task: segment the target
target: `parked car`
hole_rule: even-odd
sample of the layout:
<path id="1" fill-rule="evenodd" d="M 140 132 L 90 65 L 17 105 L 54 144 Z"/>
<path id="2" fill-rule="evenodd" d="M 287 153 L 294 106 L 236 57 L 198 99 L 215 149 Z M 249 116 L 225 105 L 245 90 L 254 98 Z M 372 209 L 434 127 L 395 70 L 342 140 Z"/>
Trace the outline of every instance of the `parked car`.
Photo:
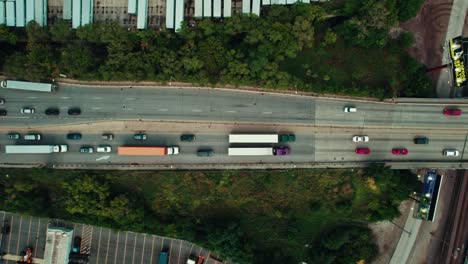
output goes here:
<path id="1" fill-rule="evenodd" d="M 444 150 L 443 151 L 443 155 L 446 156 L 455 156 L 453 157 L 459 156 L 459 151 L 455 149 L 446 149 Z"/>
<path id="2" fill-rule="evenodd" d="M 204 264 L 204 261 L 205 257 L 201 255 L 199 255 L 197 261 L 197 263 L 195 264 Z"/>
<path id="3" fill-rule="evenodd" d="M 5 99 L 4 98 L 0 98 L 0 105 L 6 104 L 5 103 Z"/>
<path id="4" fill-rule="evenodd" d="M 3 109 L 0 109 L 0 116 L 6 116 L 7 115 L 7 111 Z"/>
<path id="5" fill-rule="evenodd" d="M 35 113 L 35 109 L 33 108 L 25 107 L 21 109 L 21 113 L 24 114 L 33 114 Z"/>
<path id="6" fill-rule="evenodd" d="M 79 151 L 81 152 L 79 153 L 93 153 L 94 151 L 93 147 L 86 146 L 82 146 L 84 147 L 81 147 Z"/>
<path id="7" fill-rule="evenodd" d="M 197 152 L 197 156 L 205 157 L 209 157 L 214 155 L 214 151 L 211 149 L 199 149 Z"/>
<path id="8" fill-rule="evenodd" d="M 282 147 L 277 147 L 273 149 L 274 153 L 274 155 L 279 156 L 285 155 L 289 155 L 290 154 L 290 150 L 289 148 L 285 146 L 280 146 Z"/>
<path id="9" fill-rule="evenodd" d="M 279 134 L 280 142 L 295 142 L 296 140 L 296 136 L 293 134 L 281 134 L 280 136 Z"/>
<path id="10" fill-rule="evenodd" d="M 68 114 L 71 115 L 80 115 L 81 113 L 81 109 L 79 108 L 71 108 L 68 110 Z"/>
<path id="11" fill-rule="evenodd" d="M 355 151 L 356 154 L 365 155 L 369 155 L 371 152 L 372 151 L 368 148 L 356 148 Z"/>
<path id="12" fill-rule="evenodd" d="M 392 150 L 392 154 L 395 155 L 406 155 L 408 154 L 408 150 L 405 148 L 393 148 Z"/>
<path id="13" fill-rule="evenodd" d="M 8 139 L 17 140 L 21 139 L 20 138 L 20 134 L 18 133 L 10 133 L 7 135 Z"/>
<path id="14" fill-rule="evenodd" d="M 59 115 L 60 112 L 58 108 L 49 108 L 45 110 L 45 114 L 48 115 Z"/>
<path id="15" fill-rule="evenodd" d="M 191 142 L 195 140 L 195 135 L 191 134 L 184 134 L 180 136 L 180 140 L 183 141 L 187 142 Z"/>
<path id="16" fill-rule="evenodd" d="M 97 152 L 102 153 L 108 153 L 112 151 L 110 150 L 112 150 L 110 146 L 106 145 L 101 145 L 97 147 Z"/>
<path id="17" fill-rule="evenodd" d="M 67 135 L 67 139 L 74 140 L 80 140 L 82 137 L 81 133 L 70 133 L 68 134 Z"/>
<path id="18" fill-rule="evenodd" d="M 353 136 L 352 140 L 354 141 L 352 142 L 369 142 L 369 137 L 367 136 Z"/>
<path id="19" fill-rule="evenodd" d="M 114 135 L 109 133 L 107 134 L 102 134 L 102 137 L 100 137 L 104 140 L 112 140 L 114 139 Z"/>
<path id="20" fill-rule="evenodd" d="M 345 106 L 343 109 L 344 112 L 348 113 L 352 113 L 357 112 L 357 108 L 353 106 Z"/>
<path id="21" fill-rule="evenodd" d="M 147 135 L 142 133 L 137 133 L 139 134 L 135 134 L 133 138 L 135 139 L 133 140 L 147 140 Z"/>
<path id="22" fill-rule="evenodd" d="M 429 143 L 429 139 L 426 137 L 417 137 L 413 139 L 415 145 L 416 144 L 427 144 Z"/>
<path id="23" fill-rule="evenodd" d="M 451 108 L 447 108 L 443 110 L 443 114 L 447 116 L 457 116 L 461 115 L 462 111 L 459 109 Z"/>
<path id="24" fill-rule="evenodd" d="M 78 253 L 80 252 L 81 242 L 81 237 L 77 236 L 76 236 L 73 241 L 73 245 L 72 250 L 73 253 Z"/>

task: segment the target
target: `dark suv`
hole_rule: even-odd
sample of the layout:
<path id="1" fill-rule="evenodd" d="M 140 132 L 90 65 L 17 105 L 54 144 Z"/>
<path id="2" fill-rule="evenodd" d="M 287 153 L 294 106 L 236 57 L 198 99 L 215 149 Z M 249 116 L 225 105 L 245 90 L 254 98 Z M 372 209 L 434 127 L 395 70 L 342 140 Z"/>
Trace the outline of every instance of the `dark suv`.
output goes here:
<path id="1" fill-rule="evenodd" d="M 429 139 L 426 137 L 417 137 L 415 138 L 414 139 L 414 144 L 427 144 L 429 143 Z"/>
<path id="2" fill-rule="evenodd" d="M 184 134 L 180 136 L 180 140 L 183 141 L 187 142 L 191 142 L 195 140 L 195 135 L 191 134 Z"/>
<path id="3" fill-rule="evenodd" d="M 48 115 L 59 115 L 60 112 L 58 108 L 49 108 L 45 110 L 45 114 Z"/>
<path id="4" fill-rule="evenodd" d="M 79 108 L 71 108 L 68 110 L 68 114 L 71 115 L 80 115 L 81 113 L 81 109 Z"/>
<path id="5" fill-rule="evenodd" d="M 68 134 L 67 135 L 67 139 L 74 140 L 80 140 L 82 136 L 81 133 L 70 133 Z"/>
<path id="6" fill-rule="evenodd" d="M 214 155 L 214 151 L 211 149 L 201 149 L 197 151 L 197 156 L 209 157 Z"/>

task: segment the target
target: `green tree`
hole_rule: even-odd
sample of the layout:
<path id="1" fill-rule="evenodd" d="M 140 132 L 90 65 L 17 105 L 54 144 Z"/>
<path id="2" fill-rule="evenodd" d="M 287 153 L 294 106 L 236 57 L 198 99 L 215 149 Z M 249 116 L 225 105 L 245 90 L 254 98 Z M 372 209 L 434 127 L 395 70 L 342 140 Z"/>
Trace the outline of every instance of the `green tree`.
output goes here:
<path id="1" fill-rule="evenodd" d="M 335 226 L 328 231 L 322 234 L 321 238 L 314 242 L 313 243 L 308 252 L 308 260 L 312 263 L 356 263 L 362 260 L 366 263 L 370 263 L 377 256 L 378 252 L 377 246 L 374 243 L 371 230 L 367 227 L 355 226 L 349 226 Z"/>
<path id="2" fill-rule="evenodd" d="M 92 51 L 92 47 L 85 43 L 77 44 L 79 43 L 71 43 L 66 46 L 66 48 L 62 49 L 61 56 L 61 65 L 62 72 L 73 78 L 81 78 L 86 76 L 95 70 L 98 65 L 96 58 Z"/>
<path id="3" fill-rule="evenodd" d="M 363 47 L 380 47 L 385 46 L 388 40 L 388 30 L 397 24 L 397 9 L 396 9 L 394 0 L 379 1 L 371 0 L 363 0 L 359 5 L 359 11 L 356 10 L 357 2 L 355 1 L 349 1 L 352 3 L 346 13 L 352 14 L 356 12 L 351 18 L 338 28 L 338 32 L 353 44 Z"/>
<path id="4" fill-rule="evenodd" d="M 330 29 L 326 29 L 328 30 L 325 32 L 324 38 L 322 44 L 323 47 L 331 45 L 336 43 L 337 39 L 337 34 Z"/>
<path id="5" fill-rule="evenodd" d="M 398 8 L 398 15 L 399 21 L 403 22 L 408 20 L 416 16 L 419 12 L 421 8 L 424 3 L 424 0 L 396 0 L 396 5 Z"/>
<path id="6" fill-rule="evenodd" d="M 5 25 L 0 25 L 0 45 L 2 45 L 5 43 L 13 45 L 15 44 L 18 38 L 16 34 L 11 31 L 10 28 Z"/>
<path id="7" fill-rule="evenodd" d="M 66 21 L 59 19 L 50 27 L 50 32 L 51 40 L 55 42 L 62 43 L 66 43 L 71 41 L 74 39 L 74 35 L 72 30 Z"/>
<path id="8" fill-rule="evenodd" d="M 88 176 L 84 176 L 75 179 L 71 182 L 67 182 L 63 183 L 64 190 L 68 195 L 64 197 L 64 208 L 68 213 L 95 216 L 108 216 L 108 208 L 107 208 L 110 197 L 109 184 L 105 182 L 100 181 L 95 178 Z"/>

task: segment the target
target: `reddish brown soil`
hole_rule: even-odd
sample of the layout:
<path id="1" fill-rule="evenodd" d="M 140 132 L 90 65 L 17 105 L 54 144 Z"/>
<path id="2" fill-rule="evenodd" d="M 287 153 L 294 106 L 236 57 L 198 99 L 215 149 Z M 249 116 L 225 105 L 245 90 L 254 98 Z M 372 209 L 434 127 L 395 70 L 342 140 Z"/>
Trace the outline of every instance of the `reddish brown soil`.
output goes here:
<path id="1" fill-rule="evenodd" d="M 413 33 L 415 38 L 415 45 L 407 50 L 411 56 L 425 65 L 429 68 L 437 67 L 442 63 L 441 58 L 451 11 L 452 4 L 452 0 L 426 0 L 420 12 L 417 17 L 401 24 L 400 27 Z M 436 71 L 431 73 L 432 78 L 437 79 L 440 72 Z"/>

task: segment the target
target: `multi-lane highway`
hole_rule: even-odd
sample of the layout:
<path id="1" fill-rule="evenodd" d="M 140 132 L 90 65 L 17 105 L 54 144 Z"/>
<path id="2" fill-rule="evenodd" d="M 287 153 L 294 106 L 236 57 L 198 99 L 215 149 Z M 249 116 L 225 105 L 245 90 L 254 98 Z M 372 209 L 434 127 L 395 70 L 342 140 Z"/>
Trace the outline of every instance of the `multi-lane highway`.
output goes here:
<path id="1" fill-rule="evenodd" d="M 397 104 L 308 97 L 291 95 L 276 95 L 261 93 L 189 88 L 121 87 L 95 87 L 66 85 L 62 84 L 56 93 L 39 93 L 21 91 L 3 90 L 0 96 L 7 102 L 0 107 L 8 111 L 8 115 L 0 117 L 0 145 L 13 144 L 27 144 L 31 142 L 8 140 L 6 135 L 9 131 L 22 133 L 37 132 L 43 134 L 43 140 L 33 144 L 69 144 L 69 153 L 25 155 L 5 154 L 4 147 L 0 147 L 0 164 L 28 163 L 57 164 L 199 164 L 292 163 L 386 161 L 408 161 L 421 164 L 432 162 L 449 161 L 452 168 L 464 159 L 468 126 L 468 115 L 446 116 L 441 113 L 445 107 L 455 107 L 468 112 L 468 106 L 461 105 L 425 104 Z M 297 134 L 297 141 L 289 144 L 293 155 L 264 157 L 227 157 L 228 135 L 230 131 L 241 132 L 284 132 Z M 118 156 L 115 149 L 120 145 L 180 145 L 181 155 L 164 157 Z M 84 145 L 96 146 L 101 144 L 112 145 L 113 151 L 109 154 L 104 153 L 84 154 L 77 151 Z M 196 157 L 196 150 L 205 147 L 211 147 L 216 153 L 213 157 Z M 198 135 L 196 141 L 191 143 L 180 142 L 179 137 L 184 131 Z M 150 139 L 141 142 L 133 141 L 132 134 L 143 130 Z M 352 135 L 369 135 L 369 143 L 352 143 Z M 460 151 L 460 157 L 444 157 L 441 152 L 445 149 L 456 149 Z M 412 140 L 417 136 L 426 136 L 431 142 L 427 145 L 415 145 Z M 391 155 L 391 148 L 408 148 L 409 154 L 405 156 Z M 84 138 L 75 141 L 66 139 L 67 132 L 81 132 Z M 114 141 L 103 141 L 99 138 L 103 132 L 113 132 L 116 136 Z M 355 155 L 355 147 L 367 147 L 371 149 L 371 155 Z M 57 116 L 45 115 L 44 110 L 55 106 L 62 112 Z M 81 115 L 69 116 L 67 110 L 74 107 L 81 108 Z M 20 108 L 34 107 L 36 114 L 20 114 Z M 351 105 L 357 108 L 357 113 L 344 113 L 343 106 Z M 135 120 L 124 123 L 118 120 Z"/>

